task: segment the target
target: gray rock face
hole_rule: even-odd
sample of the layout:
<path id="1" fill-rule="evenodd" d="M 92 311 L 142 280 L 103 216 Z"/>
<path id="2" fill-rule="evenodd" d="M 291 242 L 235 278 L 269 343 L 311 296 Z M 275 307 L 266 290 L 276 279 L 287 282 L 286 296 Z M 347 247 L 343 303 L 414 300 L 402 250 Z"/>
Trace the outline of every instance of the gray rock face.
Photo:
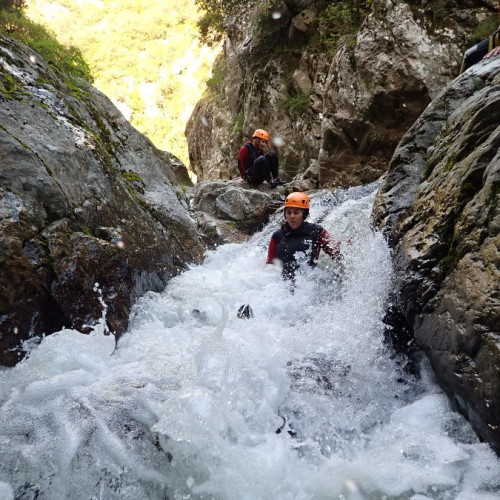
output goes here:
<path id="1" fill-rule="evenodd" d="M 439 381 L 474 425 L 479 435 L 491 443 L 496 451 L 500 452 L 500 199 L 500 57 L 474 65 L 439 94 L 405 136 L 396 150 L 388 173 L 378 194 L 374 212 L 375 221 L 386 233 L 393 246 L 396 275 L 394 287 L 395 306 L 413 332 L 417 345 L 427 353 Z"/>
<path id="2" fill-rule="evenodd" d="M 239 149 L 256 128 L 264 128 L 283 140 L 279 148 L 283 175 L 288 181 L 315 163 L 320 167 L 320 184 L 324 186 L 349 186 L 371 182 L 387 170 L 390 159 L 399 140 L 428 104 L 459 71 L 464 39 L 487 13 L 484 2 L 455 3 L 447 6 L 446 15 L 437 21 L 432 2 L 408 2 L 401 0 L 374 0 L 363 14 L 357 32 L 341 37 L 335 45 L 327 44 L 331 31 L 318 3 L 288 0 L 265 12 L 258 11 L 258 6 L 251 4 L 241 7 L 228 22 L 228 33 L 223 53 L 214 72 L 218 85 L 212 85 L 212 94 L 198 104 L 187 127 L 191 166 L 201 180 L 229 179 L 238 175 L 236 158 Z"/>
<path id="3" fill-rule="evenodd" d="M 250 188 L 248 184 L 231 181 L 219 181 L 213 182 L 207 181 L 198 183 L 193 189 L 192 198 L 192 206 L 196 211 L 199 224 L 209 241 L 213 244 L 244 241 L 245 237 L 262 228 L 269 218 L 283 203 L 285 188 L 281 187 L 272 191 L 265 183 L 256 189 Z"/>
<path id="4" fill-rule="evenodd" d="M 21 359 L 22 351 L 16 350 L 21 342 L 35 335 L 48 334 L 66 325 L 88 332 L 101 317 L 105 303 L 107 328 L 118 336 L 126 328 L 129 309 L 134 299 L 147 290 L 158 290 L 188 262 L 201 260 L 205 247 L 188 212 L 187 200 L 175 177 L 186 183 L 186 170 L 169 154 L 158 150 L 129 124 L 107 98 L 93 87 L 77 88 L 31 49 L 0 36 L 0 299 L 0 363 L 10 365 Z"/>

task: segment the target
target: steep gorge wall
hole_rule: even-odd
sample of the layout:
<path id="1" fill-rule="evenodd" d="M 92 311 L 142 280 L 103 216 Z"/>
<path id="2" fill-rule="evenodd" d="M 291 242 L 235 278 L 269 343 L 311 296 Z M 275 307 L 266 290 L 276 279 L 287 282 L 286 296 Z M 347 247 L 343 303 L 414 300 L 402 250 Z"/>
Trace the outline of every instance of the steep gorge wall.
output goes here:
<path id="1" fill-rule="evenodd" d="M 196 107 L 187 128 L 191 167 L 202 181 L 237 176 L 236 156 L 239 148 L 256 128 L 264 128 L 283 139 L 283 146 L 278 148 L 285 177 L 290 178 L 309 169 L 320 173 L 320 184 L 348 186 L 372 181 L 385 172 L 396 145 L 406 131 L 443 87 L 458 74 L 466 39 L 481 21 L 495 12 L 496 2 L 447 2 L 445 14 L 438 17 L 436 2 L 391 0 L 373 0 L 362 14 L 360 23 L 355 32 L 341 36 L 335 45 L 329 42 L 331 28 L 325 20 L 325 8 L 333 2 L 317 2 L 306 0 L 289 0 L 275 3 L 270 9 L 259 9 L 258 3 L 241 7 L 227 17 L 227 33 L 222 54 L 215 68 L 209 93 Z"/>
<path id="2" fill-rule="evenodd" d="M 87 84 L 78 86 L 25 46 L 0 35 L 0 364 L 12 365 L 22 358 L 21 342 L 70 326 L 87 333 L 104 315 L 108 330 L 118 336 L 126 329 L 131 306 L 136 297 L 149 290 L 161 290 L 168 279 L 186 267 L 186 263 L 201 261 L 205 246 L 188 211 L 187 200 L 178 182 L 190 183 L 185 167 L 169 154 L 158 150 L 128 123 L 106 96 Z"/>
<path id="3" fill-rule="evenodd" d="M 443 90 L 406 134 L 396 150 L 388 172 L 378 193 L 374 211 L 374 222 L 384 231 L 393 248 L 395 275 L 390 322 L 396 326 L 394 334 L 401 334 L 401 325 L 407 325 L 410 336 L 402 341 L 415 340 L 417 346 L 427 353 L 439 382 L 482 437 L 500 454 L 500 83 L 500 56 L 473 66 Z"/>

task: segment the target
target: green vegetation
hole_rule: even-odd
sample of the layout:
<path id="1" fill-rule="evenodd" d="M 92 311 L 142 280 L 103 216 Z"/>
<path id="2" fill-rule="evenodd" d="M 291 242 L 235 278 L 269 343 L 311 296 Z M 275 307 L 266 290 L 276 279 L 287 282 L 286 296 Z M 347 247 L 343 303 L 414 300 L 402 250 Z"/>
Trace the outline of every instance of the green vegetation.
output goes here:
<path id="1" fill-rule="evenodd" d="M 449 8 L 447 4 L 447 0 L 434 0 L 432 7 L 432 18 L 435 23 L 439 23 L 443 21 L 449 12 Z"/>
<path id="2" fill-rule="evenodd" d="M 158 148 L 172 153 L 188 166 L 189 160 L 184 129 L 195 105 L 202 97 L 203 84 L 207 79 L 217 52 L 197 42 L 198 31 L 197 24 L 200 14 L 195 3 L 189 0 L 152 0 L 148 2 L 141 0 L 113 0 L 99 1 L 59 0 L 27 0 L 26 13 L 32 20 L 51 27 L 63 45 L 79 47 L 89 64 L 97 87 L 110 97 L 127 119 L 142 133 L 149 137 Z"/>
<path id="3" fill-rule="evenodd" d="M 447 159 L 443 167 L 444 172 L 448 172 L 452 170 L 456 163 L 457 162 L 455 156 L 451 156 L 451 157 Z"/>
<path id="4" fill-rule="evenodd" d="M 58 42 L 55 34 L 49 29 L 27 18 L 22 11 L 18 7 L 2 8 L 3 4 L 8 3 L 22 5 L 22 2 L 15 2 L 4 2 L 0 3 L 0 33 L 9 37 L 25 43 L 41 54 L 46 61 L 54 63 L 70 77 L 72 85 L 76 85 L 79 78 L 83 78 L 88 81 L 92 82 L 93 78 L 88 65 L 79 49 L 71 45 L 66 46 Z"/>
<path id="5" fill-rule="evenodd" d="M 469 43 L 476 43 L 490 37 L 493 32 L 495 32 L 498 27 L 498 16 L 496 15 L 492 15 L 485 20 L 478 24 L 472 33 L 470 37 Z"/>
<path id="6" fill-rule="evenodd" d="M 215 46 L 221 42 L 225 35 L 225 30 L 224 23 L 227 16 L 233 9 L 239 5 L 246 3 L 245 0 L 195 0 L 195 3 L 202 12 L 202 14 L 197 23 L 199 31 L 199 36 L 203 43 L 211 46 Z"/>
<path id="7" fill-rule="evenodd" d="M 291 115 L 296 116 L 301 114 L 306 111 L 309 106 L 309 95 L 301 92 L 299 92 L 287 98 L 278 99 L 276 103 L 279 108 L 285 108 Z"/>
<path id="8" fill-rule="evenodd" d="M 491 189 L 491 192 L 488 203 L 488 221 L 491 221 L 494 217 L 496 213 L 499 201 L 500 195 L 500 182 L 493 182 Z"/>
<path id="9" fill-rule="evenodd" d="M 130 171 L 122 171 L 121 173 L 123 178 L 127 181 L 132 183 L 137 182 L 143 184 L 145 184 L 144 183 L 141 177 L 138 173 Z"/>
<path id="10" fill-rule="evenodd" d="M 210 46 L 215 46 L 225 38 L 228 18 L 233 14 L 240 15 L 246 11 L 245 6 L 250 5 L 252 11 L 260 10 L 260 15 L 253 30 L 254 34 L 262 34 L 266 36 L 270 34 L 276 26 L 276 20 L 271 15 L 271 8 L 280 4 L 271 0 L 255 0 L 251 3 L 246 0 L 195 0 L 195 3 L 199 8 L 202 14 L 197 24 L 199 32 L 199 37 L 202 42 Z M 275 45 L 270 45 L 272 50 L 276 49 Z"/>
<path id="11" fill-rule="evenodd" d="M 7 72 L 2 72 L 0 75 L 0 91 L 6 99 L 11 99 L 15 96 L 12 94 L 21 90 L 23 86 L 22 82 Z"/>
<path id="12" fill-rule="evenodd" d="M 334 50 L 340 38 L 346 38 L 348 41 L 354 38 L 362 23 L 371 3 L 371 0 L 341 0 L 329 3 L 319 16 L 321 37 L 320 43 L 326 47 L 326 50 L 330 52 Z"/>
<path id="13" fill-rule="evenodd" d="M 145 184 L 142 178 L 139 174 L 135 172 L 122 170 L 121 174 L 123 178 L 127 184 L 127 191 L 134 196 L 139 194 L 144 194 L 145 190 Z"/>
<path id="14" fill-rule="evenodd" d="M 207 89 L 210 93 L 218 94 L 218 91 L 224 80 L 227 73 L 227 69 L 226 64 L 224 59 L 220 58 L 216 61 L 212 71 L 212 76 L 208 79 L 206 83 Z"/>
<path id="15" fill-rule="evenodd" d="M 23 0 L 0 0 L 0 10 L 5 10 L 10 9 L 19 10 L 25 7 L 25 1 Z"/>
<path id="16" fill-rule="evenodd" d="M 231 135 L 233 135 L 242 132 L 243 129 L 244 117 L 243 113 L 238 113 L 238 114 L 235 119 L 233 126 L 232 126 L 230 131 Z"/>

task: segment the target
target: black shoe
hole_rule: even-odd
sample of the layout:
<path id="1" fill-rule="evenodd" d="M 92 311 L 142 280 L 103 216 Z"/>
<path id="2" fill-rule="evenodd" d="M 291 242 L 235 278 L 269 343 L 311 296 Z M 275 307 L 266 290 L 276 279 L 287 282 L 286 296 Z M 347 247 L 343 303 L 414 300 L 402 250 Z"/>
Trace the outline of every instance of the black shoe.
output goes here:
<path id="1" fill-rule="evenodd" d="M 273 189 L 277 187 L 278 185 L 277 181 L 275 180 L 277 179 L 273 179 L 269 181 L 268 182 L 270 189 Z"/>
<path id="2" fill-rule="evenodd" d="M 280 178 L 278 177 L 272 180 L 277 184 L 275 185 L 283 185 L 287 183 Z"/>
<path id="3" fill-rule="evenodd" d="M 283 423 L 275 432 L 276 434 L 280 434 L 286 430 L 286 431 L 291 437 L 295 438 L 297 434 L 293 429 L 293 427 L 290 422 L 287 422 L 287 419 L 283 416 L 280 417 L 283 419 Z M 288 427 L 288 429 L 285 428 Z"/>
<path id="4" fill-rule="evenodd" d="M 245 305 L 240 306 L 239 311 L 238 309 L 237 317 L 241 319 L 249 319 L 253 317 L 253 312 L 251 308 L 248 304 L 243 304 Z"/>

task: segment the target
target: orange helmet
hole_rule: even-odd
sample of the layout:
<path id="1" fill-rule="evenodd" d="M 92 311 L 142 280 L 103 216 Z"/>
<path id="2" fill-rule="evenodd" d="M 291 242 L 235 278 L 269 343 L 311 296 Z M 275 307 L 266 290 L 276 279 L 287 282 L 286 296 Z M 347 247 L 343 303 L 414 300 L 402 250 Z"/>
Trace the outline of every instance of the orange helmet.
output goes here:
<path id="1" fill-rule="evenodd" d="M 305 193 L 301 192 L 293 192 L 288 195 L 283 206 L 288 207 L 293 207 L 305 209 L 309 210 L 310 202 L 309 197 Z"/>
<path id="2" fill-rule="evenodd" d="M 269 141 L 269 133 L 266 131 L 262 129 L 256 129 L 252 137 L 253 138 L 259 138 L 264 140 Z"/>

